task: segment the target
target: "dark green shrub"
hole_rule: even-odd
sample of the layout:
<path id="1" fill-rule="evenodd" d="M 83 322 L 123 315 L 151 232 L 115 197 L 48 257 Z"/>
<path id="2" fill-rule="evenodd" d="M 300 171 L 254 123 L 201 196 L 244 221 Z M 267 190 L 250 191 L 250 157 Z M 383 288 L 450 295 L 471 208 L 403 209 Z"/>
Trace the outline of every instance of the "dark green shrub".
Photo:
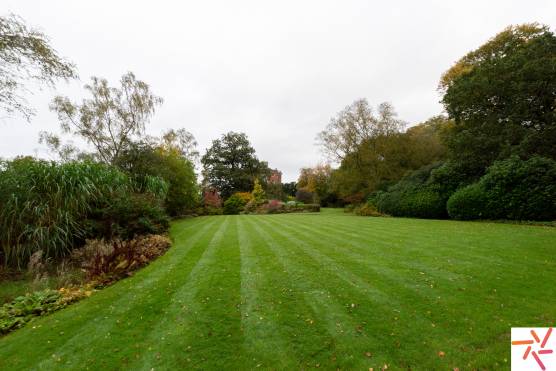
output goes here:
<path id="1" fill-rule="evenodd" d="M 344 212 L 347 213 L 353 213 L 355 208 L 356 208 L 356 205 L 352 204 L 348 204 L 344 206 Z"/>
<path id="2" fill-rule="evenodd" d="M 376 208 L 377 196 L 379 191 L 371 193 L 367 198 L 366 203 L 366 204 L 370 205 Z"/>
<path id="3" fill-rule="evenodd" d="M 395 216 L 413 217 L 422 218 L 446 218 L 446 211 L 445 202 L 438 192 L 423 186 L 424 187 L 418 187 L 406 189 L 399 189 L 389 192 L 383 192 L 378 194 L 376 200 L 377 208 L 379 212 Z"/>
<path id="4" fill-rule="evenodd" d="M 506 160 L 495 162 L 488 170 L 486 175 L 479 181 L 487 193 L 489 210 L 494 211 L 490 218 L 499 219 L 528 220 L 551 220 L 556 219 L 556 161 L 540 157 L 533 157 L 525 162 L 517 157 L 512 157 Z"/>
<path id="5" fill-rule="evenodd" d="M 526 161 L 522 160 L 517 157 L 512 157 L 505 160 L 495 162 L 481 179 L 469 189 L 465 188 L 453 195 L 449 202 L 449 212 L 452 217 L 464 219 L 487 219 L 536 220 L 551 220 L 556 219 L 556 161 L 539 157 L 534 157 Z M 459 212 L 460 208 L 466 212 Z"/>
<path id="6" fill-rule="evenodd" d="M 427 188 L 423 188 L 409 194 L 406 203 L 407 211 L 407 215 L 420 218 L 444 218 L 447 216 L 446 209 L 446 200 L 437 191 Z"/>
<path id="7" fill-rule="evenodd" d="M 471 171 L 461 164 L 452 161 L 448 161 L 438 166 L 433 166 L 430 172 L 430 175 L 425 183 L 428 187 L 438 192 L 445 201 L 458 189 L 470 184 L 479 179 L 476 176 L 472 175 Z"/>
<path id="8" fill-rule="evenodd" d="M 194 214 L 198 216 L 219 215 L 223 215 L 223 209 L 220 207 L 216 207 L 207 205 L 202 207 L 196 207 L 198 208 L 194 209 Z"/>
<path id="9" fill-rule="evenodd" d="M 479 183 L 474 183 L 455 192 L 449 199 L 447 203 L 447 209 L 450 217 L 454 219 L 465 220 L 479 219 L 489 217 L 486 215 L 487 207 L 486 209 L 487 200 L 486 193 Z"/>
<path id="10" fill-rule="evenodd" d="M 465 172 L 458 164 L 449 161 L 445 163 L 438 162 L 423 167 L 406 175 L 400 181 L 385 192 L 378 192 L 370 197 L 370 201 L 375 205 L 380 212 L 395 216 L 442 219 L 447 217 L 446 203 L 450 196 L 460 187 L 468 184 L 469 179 Z"/>
<path id="11" fill-rule="evenodd" d="M 271 200 L 266 203 L 257 207 L 257 208 L 253 210 L 250 209 L 248 204 L 245 210 L 246 213 L 269 214 L 286 213 L 313 212 L 320 212 L 320 204 L 305 204 L 293 201 L 284 203 L 278 200 Z"/>
<path id="12" fill-rule="evenodd" d="M 246 202 L 243 198 L 236 194 L 235 194 L 231 196 L 224 202 L 223 209 L 224 214 L 229 215 L 239 214 L 239 213 L 243 211 L 246 204 Z"/>
<path id="13" fill-rule="evenodd" d="M 148 193 L 127 193 L 122 194 L 115 198 L 108 204 L 103 204 L 89 215 L 88 224 L 89 229 L 87 235 L 90 238 L 98 238 L 100 237 L 108 239 L 115 238 L 129 239 L 139 235 L 152 234 L 160 234 L 166 232 L 169 227 L 169 219 L 162 205 L 162 200 L 158 199 L 155 195 Z"/>
<path id="14" fill-rule="evenodd" d="M 296 193 L 296 201 L 301 202 L 309 204 L 314 202 L 315 197 L 314 193 L 309 191 L 305 189 L 298 189 Z"/>
<path id="15" fill-rule="evenodd" d="M 445 200 L 438 188 L 430 181 L 431 173 L 445 166 L 440 163 L 435 163 L 421 168 L 410 173 L 403 178 L 396 184 L 390 187 L 386 192 L 380 191 L 373 195 L 370 200 L 376 207 L 379 212 L 395 216 L 426 218 L 446 218 L 446 213 Z"/>

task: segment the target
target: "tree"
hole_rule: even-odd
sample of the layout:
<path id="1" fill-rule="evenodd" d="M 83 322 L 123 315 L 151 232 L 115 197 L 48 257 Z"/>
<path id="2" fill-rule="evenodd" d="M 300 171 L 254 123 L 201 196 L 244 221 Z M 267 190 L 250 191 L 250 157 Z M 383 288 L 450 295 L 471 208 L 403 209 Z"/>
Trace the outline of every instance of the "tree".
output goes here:
<path id="1" fill-rule="evenodd" d="M 210 188 L 205 188 L 203 191 L 203 203 L 205 207 L 220 208 L 222 205 L 222 200 L 217 190 Z"/>
<path id="2" fill-rule="evenodd" d="M 267 163 L 257 159 L 254 148 L 250 144 L 246 134 L 242 133 L 229 132 L 225 134 L 219 139 L 213 141 L 212 146 L 208 148 L 201 160 L 203 167 L 204 182 L 209 186 L 214 187 L 220 194 L 225 199 L 236 192 L 243 192 L 250 191 L 256 178 L 267 179 L 270 173 Z"/>
<path id="3" fill-rule="evenodd" d="M 328 164 L 320 164 L 312 168 L 301 168 L 300 175 L 297 184 L 297 189 L 303 189 L 312 193 L 316 196 L 316 201 L 320 203 L 324 206 L 331 202 L 335 202 L 337 198 L 332 189 L 332 167 Z"/>
<path id="4" fill-rule="evenodd" d="M 192 162 L 198 161 L 199 153 L 196 148 L 198 144 L 195 138 L 192 133 L 183 128 L 175 130 L 176 129 L 170 129 L 163 134 L 160 141 L 163 146 L 169 148 L 175 148 L 180 152 L 182 156 L 188 159 Z"/>
<path id="5" fill-rule="evenodd" d="M 445 158 L 447 150 L 445 143 L 454 128 L 454 121 L 443 115 L 438 115 L 430 118 L 424 122 L 411 127 L 407 129 L 406 134 L 411 140 L 410 141 L 413 147 L 412 155 L 414 161 L 424 164 L 428 164 Z"/>
<path id="6" fill-rule="evenodd" d="M 391 104 L 387 103 L 381 103 L 378 107 L 376 115 L 366 99 L 360 99 L 355 101 L 337 114 L 330 122 L 325 129 L 318 134 L 317 139 L 328 158 L 334 161 L 339 162 L 356 151 L 360 144 L 367 140 L 377 136 L 389 135 L 401 131 L 406 124 L 397 118 L 397 114 Z"/>
<path id="7" fill-rule="evenodd" d="M 257 204 L 261 204 L 265 201 L 266 197 L 266 195 L 262 186 L 257 178 L 256 178 L 254 182 L 253 191 L 252 189 L 251 196 L 253 201 Z"/>
<path id="8" fill-rule="evenodd" d="M 55 155 L 61 162 L 68 162 L 80 159 L 82 157 L 86 157 L 87 153 L 83 152 L 76 146 L 72 142 L 68 142 L 64 143 L 61 138 L 57 135 L 44 131 L 39 131 L 39 144 L 45 144 L 49 151 Z"/>
<path id="9" fill-rule="evenodd" d="M 21 18 L 12 15 L 7 17 L 0 17 L 0 108 L 10 114 L 19 111 L 28 121 L 35 111 L 28 105 L 23 95 L 30 90 L 25 87 L 24 80 L 33 80 L 51 87 L 57 79 L 67 80 L 76 77 L 75 66 L 62 58 L 58 54 L 52 47 L 47 36 L 41 32 L 26 25 Z"/>
<path id="10" fill-rule="evenodd" d="M 295 197 L 297 190 L 296 182 L 287 182 L 289 183 L 285 183 L 282 185 L 283 191 L 283 193 L 287 196 Z"/>
<path id="11" fill-rule="evenodd" d="M 314 193 L 304 188 L 299 188 L 296 192 L 296 201 L 301 202 L 309 204 L 314 202 L 315 197 Z"/>
<path id="12" fill-rule="evenodd" d="M 149 142 L 137 142 L 132 144 L 122 152 L 115 161 L 115 165 L 122 169 L 131 175 L 137 185 L 143 188 L 148 188 L 148 181 L 153 177 L 157 177 L 161 178 L 167 182 L 169 186 L 165 201 L 165 207 L 169 214 L 173 216 L 181 215 L 197 206 L 199 191 L 197 185 L 197 180 L 193 165 L 178 149 L 171 147 L 165 147 Z M 146 189 L 139 189 L 143 191 Z"/>
<path id="13" fill-rule="evenodd" d="M 149 86 L 144 82 L 136 79 L 133 73 L 129 72 L 121 77 L 119 88 L 108 86 L 108 80 L 95 77 L 91 78 L 92 84 L 84 86 L 92 97 L 88 99 L 84 99 L 81 104 L 72 103 L 69 98 L 59 96 L 55 98 L 51 105 L 51 109 L 58 114 L 62 131 L 82 138 L 94 147 L 94 154 L 100 161 L 111 164 L 115 162 L 122 153 L 131 146 L 134 140 L 138 139 L 144 134 L 145 126 L 153 115 L 157 106 L 161 105 L 163 100 L 152 93 Z M 50 141 L 56 137 L 52 135 Z"/>
<path id="14" fill-rule="evenodd" d="M 487 167 L 497 160 L 503 159 L 515 154 L 523 158 L 539 155 L 556 159 L 556 37 L 547 27 L 536 24 L 525 24 L 507 28 L 476 50 L 469 53 L 460 60 L 442 76 L 439 88 L 444 94 L 442 101 L 449 115 L 455 122 L 455 127 L 447 142 L 451 158 L 466 165 L 471 176 L 481 176 Z"/>
<path id="15" fill-rule="evenodd" d="M 282 185 L 281 183 L 271 182 L 267 182 L 266 187 L 266 192 L 267 196 L 269 199 L 282 200 L 285 198 L 285 194 L 284 194 Z"/>
<path id="16" fill-rule="evenodd" d="M 345 200 L 357 200 L 362 199 L 367 195 L 379 190 L 385 190 L 403 177 L 407 172 L 438 161 L 444 159 L 446 150 L 442 140 L 451 130 L 453 123 L 443 116 L 437 116 L 410 128 L 404 133 L 392 133 L 388 135 L 381 135 L 370 138 L 361 143 L 355 152 L 344 158 L 338 170 L 332 172 L 332 188 Z"/>

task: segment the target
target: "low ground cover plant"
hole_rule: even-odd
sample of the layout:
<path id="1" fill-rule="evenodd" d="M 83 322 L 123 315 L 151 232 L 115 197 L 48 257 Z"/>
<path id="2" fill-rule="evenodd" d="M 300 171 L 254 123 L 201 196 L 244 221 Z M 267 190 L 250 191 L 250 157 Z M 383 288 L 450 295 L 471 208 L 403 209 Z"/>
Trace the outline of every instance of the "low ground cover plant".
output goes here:
<path id="1" fill-rule="evenodd" d="M 23 326 L 34 318 L 59 310 L 74 302 L 91 295 L 92 290 L 84 288 L 75 288 L 65 289 L 63 288 L 59 290 L 54 290 L 48 289 L 31 293 L 24 296 L 18 297 L 11 302 L 5 304 L 0 307 L 0 335 L 6 334 Z"/>
<path id="2" fill-rule="evenodd" d="M 132 275 L 134 271 L 144 266 L 166 252 L 171 244 L 168 237 L 159 235 L 150 235 L 148 236 L 141 236 L 131 240 L 88 240 L 84 247 L 73 250 L 71 256 L 59 265 L 69 265 L 69 270 L 76 269 L 84 273 L 80 281 L 74 282 L 68 286 L 57 289 L 48 288 L 31 292 L 16 298 L 0 307 L 0 336 L 22 327 L 34 318 L 48 314 L 63 308 L 72 303 L 91 295 L 94 290 L 107 286 L 120 279 Z M 39 251 L 31 256 L 28 274 L 34 275 L 34 282 L 47 282 L 49 278 L 49 271 L 54 267 L 48 267 Z M 61 275 L 57 272 L 55 277 L 60 281 Z"/>

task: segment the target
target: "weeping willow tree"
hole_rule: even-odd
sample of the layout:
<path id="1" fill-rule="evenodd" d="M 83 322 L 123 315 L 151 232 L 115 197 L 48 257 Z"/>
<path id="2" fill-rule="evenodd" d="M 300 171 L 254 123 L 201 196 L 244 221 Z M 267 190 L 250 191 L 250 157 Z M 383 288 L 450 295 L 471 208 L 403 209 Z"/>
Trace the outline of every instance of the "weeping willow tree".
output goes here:
<path id="1" fill-rule="evenodd" d="M 0 109 L 9 114 L 20 112 L 28 121 L 35 112 L 27 103 L 25 96 L 30 90 L 25 86 L 30 80 L 45 85 L 52 86 L 58 78 L 66 80 L 77 77 L 74 65 L 62 58 L 51 45 L 48 37 L 43 33 L 26 25 L 22 19 L 14 15 L 0 17 Z"/>

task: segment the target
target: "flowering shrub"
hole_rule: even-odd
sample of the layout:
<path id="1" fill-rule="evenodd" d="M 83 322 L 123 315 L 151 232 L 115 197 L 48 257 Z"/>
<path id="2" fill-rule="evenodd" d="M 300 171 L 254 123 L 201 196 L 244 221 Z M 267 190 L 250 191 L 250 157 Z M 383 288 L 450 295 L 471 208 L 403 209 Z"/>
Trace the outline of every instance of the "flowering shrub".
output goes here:
<path id="1" fill-rule="evenodd" d="M 251 200 L 245 205 L 244 210 L 245 213 L 252 213 L 256 211 L 258 206 L 255 200 Z"/>
<path id="2" fill-rule="evenodd" d="M 281 201 L 277 200 L 271 200 L 257 207 L 253 201 L 246 206 L 245 211 L 247 213 L 268 214 L 283 213 L 308 212 L 320 212 L 320 204 L 306 204 L 295 202 L 291 202 L 285 203 Z"/>
<path id="3" fill-rule="evenodd" d="M 278 200 L 273 199 L 275 200 L 270 200 L 266 203 L 261 206 L 260 209 L 262 213 L 266 213 L 269 214 L 281 212 L 284 208 L 284 203 Z"/>

